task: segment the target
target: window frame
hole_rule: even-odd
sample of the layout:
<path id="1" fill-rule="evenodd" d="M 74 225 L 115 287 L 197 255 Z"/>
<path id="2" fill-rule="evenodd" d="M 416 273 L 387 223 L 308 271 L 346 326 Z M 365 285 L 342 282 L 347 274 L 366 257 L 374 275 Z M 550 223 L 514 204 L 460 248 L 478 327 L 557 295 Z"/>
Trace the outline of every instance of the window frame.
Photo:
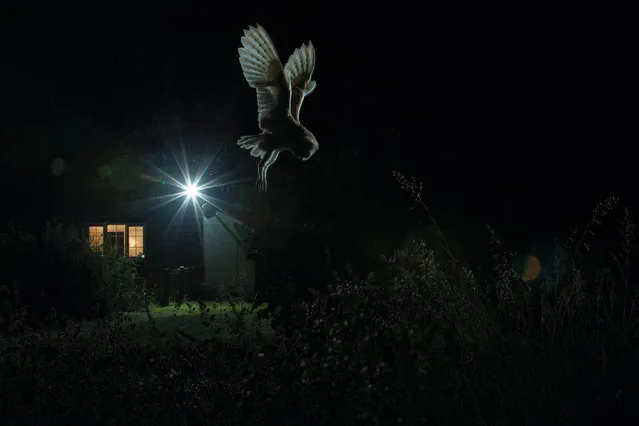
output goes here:
<path id="1" fill-rule="evenodd" d="M 141 260 L 146 257 L 147 245 L 147 228 L 145 223 L 137 222 L 105 222 L 101 223 L 88 223 L 85 227 L 90 244 L 91 242 L 91 228 L 102 228 L 102 240 L 98 250 L 103 254 L 104 247 L 108 233 L 108 225 L 124 225 L 124 239 L 123 243 L 125 256 L 135 260 Z M 140 227 L 142 228 L 142 248 L 141 253 L 135 256 L 131 256 L 131 249 L 129 243 L 130 229 L 131 227 L 135 228 Z"/>

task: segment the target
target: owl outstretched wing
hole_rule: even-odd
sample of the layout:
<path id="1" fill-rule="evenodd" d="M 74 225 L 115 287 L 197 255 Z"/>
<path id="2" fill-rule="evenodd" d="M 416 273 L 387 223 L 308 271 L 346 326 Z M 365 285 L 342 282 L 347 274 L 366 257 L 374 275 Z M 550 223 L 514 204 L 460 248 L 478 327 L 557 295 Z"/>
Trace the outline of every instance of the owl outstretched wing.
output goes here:
<path id="1" fill-rule="evenodd" d="M 316 82 L 311 78 L 315 68 L 316 58 L 315 50 L 313 45 L 310 41 L 308 45 L 304 44 L 295 50 L 286 63 L 284 70 L 290 85 L 290 102 L 289 107 L 290 113 L 295 120 L 299 122 L 299 116 L 302 104 L 306 96 L 310 95 L 316 89 Z"/>
<path id="2" fill-rule="evenodd" d="M 272 124 L 273 120 L 278 120 L 280 115 L 284 117 L 289 96 L 288 87 L 281 62 L 272 41 L 264 29 L 258 23 L 256 27 L 250 26 L 244 31 L 244 35 L 241 39 L 242 47 L 238 49 L 240 63 L 246 80 L 250 86 L 256 89 L 258 109 L 258 122 L 261 130 L 268 131 Z"/>

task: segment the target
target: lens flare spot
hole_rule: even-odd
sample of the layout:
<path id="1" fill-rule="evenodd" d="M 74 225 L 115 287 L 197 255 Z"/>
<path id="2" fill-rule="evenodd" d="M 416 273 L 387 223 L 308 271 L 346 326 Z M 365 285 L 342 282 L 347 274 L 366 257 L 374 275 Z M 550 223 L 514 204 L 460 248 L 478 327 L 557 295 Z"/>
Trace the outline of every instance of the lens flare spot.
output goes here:
<path id="1" fill-rule="evenodd" d="M 98 169 L 98 173 L 102 178 L 106 178 L 112 175 L 112 171 L 111 167 L 107 164 L 103 164 L 105 165 L 101 165 Z"/>
<path id="2" fill-rule="evenodd" d="M 66 167 L 65 161 L 61 158 L 59 157 L 55 157 L 51 162 L 50 167 L 51 173 L 55 176 L 59 176 L 63 174 Z"/>
<path id="3" fill-rule="evenodd" d="M 538 258 L 534 255 L 530 255 L 526 257 L 522 274 L 522 279 L 527 282 L 532 281 L 538 278 L 541 273 L 541 268 L 542 270 L 541 264 Z"/>

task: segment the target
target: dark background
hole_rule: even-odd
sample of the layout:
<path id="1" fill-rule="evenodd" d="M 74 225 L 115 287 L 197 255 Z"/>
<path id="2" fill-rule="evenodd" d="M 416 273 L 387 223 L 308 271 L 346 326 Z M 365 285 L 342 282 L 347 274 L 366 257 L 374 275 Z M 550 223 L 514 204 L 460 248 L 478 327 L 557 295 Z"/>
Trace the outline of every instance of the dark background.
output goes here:
<path id="1" fill-rule="evenodd" d="M 412 2 L 337 4 L 322 2 L 228 6 L 215 2 L 86 1 L 73 2 L 3 2 L 1 106 L 2 134 L 2 172 L 7 183 L 3 221 L 20 214 L 56 215 L 55 194 L 65 193 L 65 206 L 82 203 L 85 195 L 75 188 L 97 179 L 96 165 L 113 155 L 109 150 L 116 144 L 141 153 L 166 150 L 167 134 L 178 135 L 196 152 L 220 143 L 239 153 L 234 173 L 249 180 L 255 179 L 255 161 L 234 145 L 239 136 L 257 131 L 255 94 L 244 81 L 236 55 L 243 29 L 258 22 L 268 30 L 284 62 L 300 43 L 312 40 L 317 50 L 317 90 L 304 104 L 301 121 L 316 134 L 321 146 L 314 159 L 303 165 L 284 154 L 269 175 L 275 181 L 288 170 L 313 172 L 304 192 L 322 194 L 322 165 L 338 157 L 354 167 L 342 167 L 333 181 L 356 182 L 351 190 L 366 201 L 359 214 L 369 212 L 379 221 L 391 221 L 411 205 L 392 178 L 391 171 L 396 169 L 423 182 L 423 197 L 451 233 L 471 234 L 489 222 L 513 240 L 529 244 L 561 234 L 586 221 L 596 203 L 609 195 L 618 195 L 627 206 L 635 207 L 634 174 L 636 133 L 629 124 L 634 121 L 633 53 L 628 47 L 630 31 L 622 16 L 584 9 L 489 8 L 440 10 Z M 66 159 L 66 178 L 51 176 L 50 162 L 55 156 Z"/>

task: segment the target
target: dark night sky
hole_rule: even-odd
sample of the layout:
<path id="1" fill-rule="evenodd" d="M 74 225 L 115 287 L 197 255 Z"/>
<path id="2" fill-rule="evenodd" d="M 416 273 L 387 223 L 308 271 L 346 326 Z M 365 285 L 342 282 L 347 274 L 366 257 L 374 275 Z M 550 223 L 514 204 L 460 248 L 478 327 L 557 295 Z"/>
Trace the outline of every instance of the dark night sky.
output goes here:
<path id="1" fill-rule="evenodd" d="M 284 60 L 301 43 L 312 39 L 318 53 L 316 76 L 318 90 L 305 102 L 301 120 L 317 135 L 320 146 L 317 156 L 329 156 L 344 148 L 360 151 L 366 194 L 396 203 L 390 170 L 398 169 L 424 182 L 424 198 L 437 210 L 459 212 L 507 228 L 567 230 L 567 226 L 584 221 L 596 202 L 609 195 L 619 195 L 630 206 L 638 203 L 632 189 L 634 159 L 630 152 L 638 136 L 629 132 L 631 88 L 628 84 L 632 59 L 627 46 L 629 28 L 595 11 L 526 10 L 500 9 L 417 10 L 415 5 L 383 2 L 359 7 L 316 2 L 309 6 L 287 6 L 233 9 L 214 2 L 133 2 L 85 1 L 44 8 L 39 2 L 22 2 L 20 8 L 4 5 L 2 104 L 4 146 L 10 145 L 8 129 L 40 123 L 46 127 L 67 112 L 79 111 L 97 127 L 115 127 L 123 131 L 156 126 L 155 116 L 207 119 L 212 138 L 232 140 L 256 130 L 255 96 L 242 77 L 236 54 L 243 28 L 258 22 L 268 30 Z M 137 142 L 136 149 L 161 149 L 159 140 Z M 50 155 L 75 141 L 51 140 Z"/>

